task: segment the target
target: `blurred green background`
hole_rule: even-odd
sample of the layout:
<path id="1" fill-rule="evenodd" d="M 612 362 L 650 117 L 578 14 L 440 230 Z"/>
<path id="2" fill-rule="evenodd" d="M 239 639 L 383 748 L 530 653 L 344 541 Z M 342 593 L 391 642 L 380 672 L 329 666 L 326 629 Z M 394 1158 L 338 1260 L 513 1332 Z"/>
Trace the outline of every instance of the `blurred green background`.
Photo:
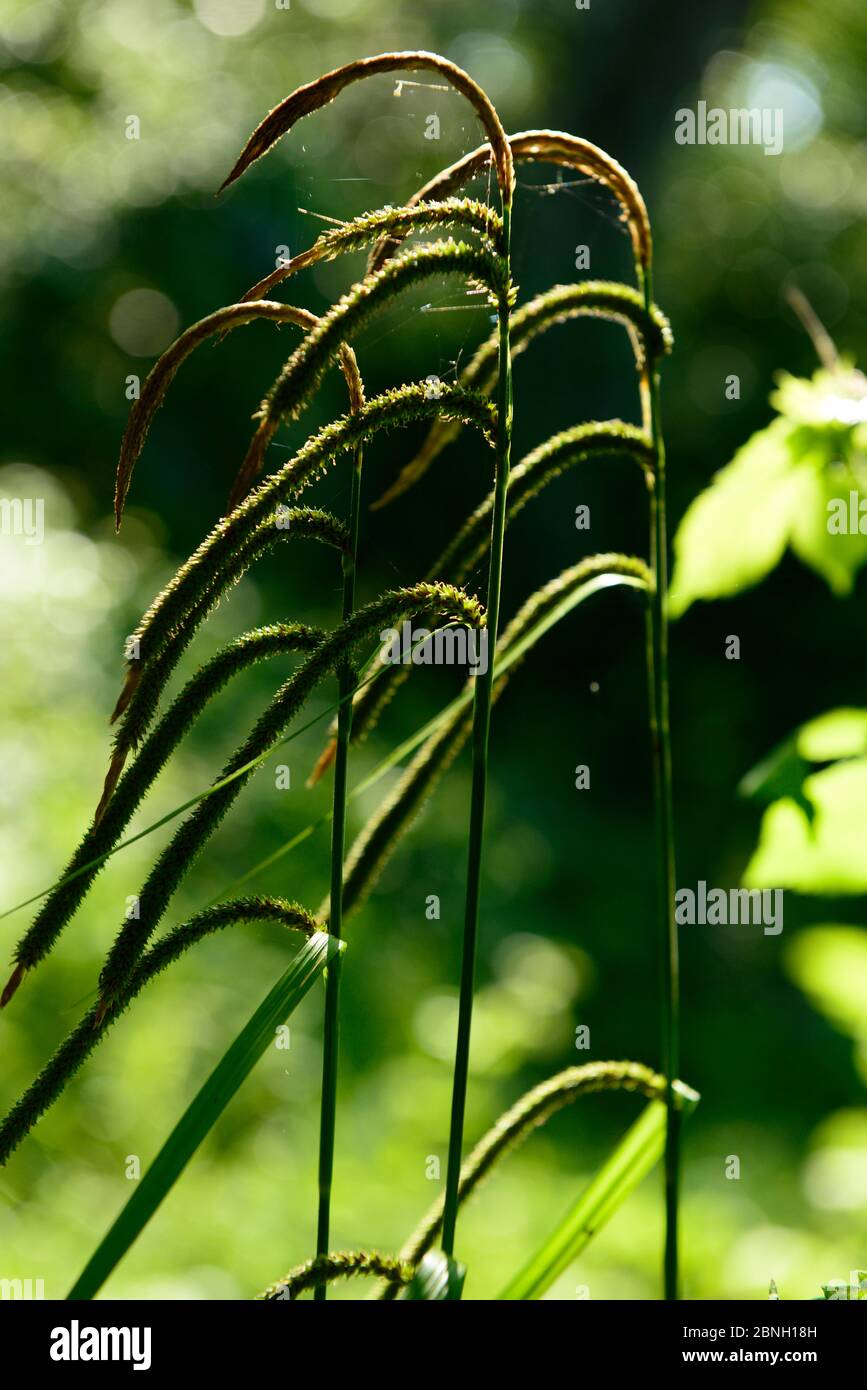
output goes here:
<path id="1" fill-rule="evenodd" d="M 777 368 L 808 376 L 816 354 L 782 296 L 797 282 L 840 345 L 863 360 L 867 313 L 867 11 L 859 1 L 596 0 L 583 12 L 568 0 L 290 0 L 0 2 L 2 461 L 0 495 L 45 497 L 46 544 L 1 538 L 3 907 L 49 885 L 89 821 L 103 780 L 124 635 L 220 513 L 249 435 L 249 416 L 298 337 L 261 323 L 199 352 L 181 372 L 138 467 L 121 536 L 111 524 L 113 476 L 130 375 L 143 376 L 179 328 L 238 298 L 281 254 L 308 246 L 323 223 L 400 199 L 481 139 L 465 104 L 451 93 L 379 79 L 360 85 L 301 127 L 218 202 L 212 197 L 254 124 L 293 87 L 350 58 L 391 48 L 435 48 L 466 67 L 489 91 L 508 130 L 552 126 L 601 143 L 639 179 L 655 226 L 658 301 L 672 318 L 677 348 L 663 375 L 673 519 L 771 412 L 767 400 Z M 541 647 L 497 707 L 468 1140 L 535 1081 L 576 1061 L 627 1057 L 659 1065 L 651 816 L 641 620 L 637 604 L 615 593 L 584 607 Z M 683 1075 L 704 1097 L 687 1131 L 683 1254 L 687 1297 L 763 1298 L 773 1277 L 783 1297 L 805 1297 L 867 1262 L 867 997 L 863 897 L 827 900 L 786 893 L 785 932 L 693 927 L 683 931 Z M 445 1159 L 470 768 L 463 755 L 353 921 L 346 967 L 333 1245 L 395 1249 L 434 1197 L 429 1156 Z M 148 1163 L 209 1070 L 286 962 L 288 948 L 272 931 L 241 928 L 199 948 L 142 996 L 0 1176 L 0 1276 L 45 1278 L 47 1297 L 61 1297 L 129 1193 L 128 1155 Z M 790 557 L 761 586 L 731 602 L 696 605 L 672 632 L 673 724 L 680 884 L 736 885 L 756 843 L 759 810 L 736 795 L 740 778 L 799 722 L 864 697 L 865 579 L 845 602 Z M 313 1252 L 321 1010 L 318 988 L 292 1022 L 290 1050 L 269 1053 L 108 1286 L 113 1297 L 246 1298 Z M 637 1110 L 635 1099 L 608 1095 L 571 1107 L 510 1160 L 464 1213 L 458 1235 L 471 1297 L 491 1297 L 556 1222 Z M 100 962 L 166 830 L 112 859 L 52 956 L 2 1017 L 2 1105 L 11 1104 L 91 1000 Z M 573 472 L 523 512 L 507 535 L 505 613 L 584 552 L 646 548 L 646 494 L 633 468 L 614 462 Z M 516 459 L 556 430 L 584 418 L 639 419 L 628 341 L 619 329 L 589 322 L 558 328 L 516 364 Z M 514 267 L 522 298 L 575 277 L 576 246 L 589 245 L 593 277 L 632 278 L 628 239 L 607 196 L 587 181 L 520 167 Z M 363 517 L 361 599 L 420 576 L 488 486 L 489 462 L 468 435 L 397 505 Z M 186 881 L 166 922 L 177 923 L 327 809 L 331 787 L 303 788 L 322 743 L 323 723 L 289 746 L 292 790 L 276 792 L 271 766 L 256 778 Z M 451 283 L 402 300 L 356 344 L 368 391 L 433 374 L 449 380 L 490 326 Z M 333 558 L 311 547 L 274 555 L 232 593 L 199 636 L 181 673 L 260 619 L 337 620 L 341 581 Z M 656 1298 L 660 1287 L 661 1177 L 655 1172 L 552 1292 L 559 1298 Z M 238 680 L 199 724 L 132 826 L 137 830 L 208 783 L 282 678 L 272 664 Z M 675 111 L 697 103 L 783 107 L 786 151 L 675 144 Z M 357 779 L 456 688 L 447 670 L 417 673 L 352 763 Z M 324 831 L 248 886 L 319 904 L 328 884 L 328 839 Z M 828 963 L 811 937 L 822 997 L 807 999 L 792 954 L 799 932 L 826 921 L 855 925 L 851 955 Z M 357 257 L 297 277 L 286 297 L 321 313 L 363 265 Z M 372 501 L 422 437 L 392 434 L 367 450 L 366 489 Z M 285 450 L 344 407 L 335 373 L 312 413 L 278 438 Z M 305 499 L 346 513 L 349 475 L 343 467 Z M 5 955 L 29 920 L 28 909 L 1 922 Z M 351 833 L 377 802 L 375 791 L 353 803 Z M 576 764 L 591 765 L 591 791 L 574 790 Z M 577 503 L 591 506 L 590 533 L 574 529 Z M 742 660 L 724 659 L 727 635 L 741 636 Z M 575 1052 L 577 1025 L 590 1025 L 591 1051 Z M 728 374 L 741 376 L 741 399 L 725 399 Z M 425 918 L 428 895 L 441 896 L 441 920 Z M 725 1179 L 727 1156 L 740 1156 L 741 1180 Z M 440 140 L 423 136 L 430 113 L 440 116 Z"/>

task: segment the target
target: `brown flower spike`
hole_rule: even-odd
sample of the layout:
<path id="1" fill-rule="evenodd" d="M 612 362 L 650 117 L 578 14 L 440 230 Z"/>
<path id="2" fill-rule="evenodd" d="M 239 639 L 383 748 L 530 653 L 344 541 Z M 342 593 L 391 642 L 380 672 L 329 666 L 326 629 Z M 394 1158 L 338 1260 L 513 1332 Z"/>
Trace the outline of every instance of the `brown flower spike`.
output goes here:
<path id="1" fill-rule="evenodd" d="M 386 53 L 349 63 L 297 89 L 270 112 L 253 132 L 232 170 L 220 188 L 220 193 L 241 176 L 250 165 L 261 157 L 301 119 L 333 101 L 344 88 L 361 79 L 398 70 L 432 70 L 444 76 L 473 106 L 485 130 L 493 150 L 498 183 L 504 205 L 510 207 L 514 186 L 514 167 L 509 142 L 495 109 L 483 91 L 463 69 L 442 56 L 420 50 Z"/>

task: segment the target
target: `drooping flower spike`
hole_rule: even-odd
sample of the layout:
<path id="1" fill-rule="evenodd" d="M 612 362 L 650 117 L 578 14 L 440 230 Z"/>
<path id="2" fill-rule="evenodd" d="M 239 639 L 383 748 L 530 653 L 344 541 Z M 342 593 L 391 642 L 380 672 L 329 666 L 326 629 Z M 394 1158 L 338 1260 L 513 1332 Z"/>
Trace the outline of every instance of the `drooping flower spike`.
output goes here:
<path id="1" fill-rule="evenodd" d="M 620 203 L 622 216 L 629 229 L 637 266 L 642 274 L 652 263 L 652 236 L 646 205 L 637 184 L 620 164 L 604 151 L 590 142 L 564 132 L 549 130 L 530 130 L 507 137 L 513 162 L 548 163 L 575 170 L 605 184 Z M 409 199 L 406 206 L 411 208 L 428 201 L 438 201 L 454 195 L 492 164 L 491 144 L 484 144 L 436 175 Z M 379 268 L 393 251 L 397 239 L 391 234 L 382 239 L 371 255 L 370 269 Z"/>
<path id="2" fill-rule="evenodd" d="M 502 219 L 493 207 L 468 198 L 456 198 L 409 207 L 388 206 L 360 216 L 320 235 L 310 248 L 290 257 L 245 292 L 240 302 L 259 300 L 288 278 L 317 263 L 332 260 L 380 241 L 386 235 L 402 238 L 412 231 L 431 231 L 446 227 L 476 232 L 488 240 L 498 253 L 502 253 Z"/>
<path id="3" fill-rule="evenodd" d="M 180 367 L 196 348 L 212 337 L 221 337 L 236 327 L 259 320 L 293 324 L 309 331 L 320 321 L 310 311 L 273 301 L 258 300 L 231 305 L 216 311 L 185 330 L 158 360 L 143 383 L 139 399 L 133 402 L 121 445 L 116 479 L 115 500 L 115 524 L 119 531 L 134 467 L 143 449 L 152 421 Z M 351 401 L 363 393 L 354 354 L 345 346 L 340 356 L 340 365 L 346 379 Z"/>
<path id="4" fill-rule="evenodd" d="M 330 103 L 348 86 L 365 78 L 395 71 L 433 70 L 446 78 L 473 106 L 488 137 L 503 205 L 510 206 L 514 188 L 514 167 L 511 149 L 497 112 L 484 92 L 463 69 L 440 55 L 422 50 L 384 53 L 344 65 L 297 89 L 274 108 L 252 133 L 235 165 L 221 187 L 220 192 L 238 179 L 250 165 L 261 157 L 302 118 Z"/>

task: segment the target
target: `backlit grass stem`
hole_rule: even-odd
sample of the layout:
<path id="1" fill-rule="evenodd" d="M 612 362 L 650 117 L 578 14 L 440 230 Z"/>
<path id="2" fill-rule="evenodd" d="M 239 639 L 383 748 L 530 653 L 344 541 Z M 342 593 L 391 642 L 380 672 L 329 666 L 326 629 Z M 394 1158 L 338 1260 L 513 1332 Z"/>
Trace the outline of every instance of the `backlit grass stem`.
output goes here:
<path id="1" fill-rule="evenodd" d="M 326 988 L 318 1182 L 317 1257 L 329 1252 L 331 1194 L 336 1126 L 336 1101 L 339 1046 L 339 1002 L 342 959 L 338 953 L 327 971 Z M 351 663 L 347 658 L 338 670 L 340 700 L 337 731 L 332 829 L 329 932 L 338 939 L 342 936 L 343 886 L 348 765 L 353 706 L 351 695 L 356 683 Z M 343 622 L 350 620 L 354 609 L 363 450 L 359 444 L 355 454 L 352 472 L 349 527 L 350 545 L 344 556 Z M 327 1296 L 327 1282 L 316 1283 L 314 1299 L 323 1302 Z"/>
<path id="2" fill-rule="evenodd" d="M 654 446 L 656 463 L 650 499 L 650 559 L 653 583 L 648 613 L 648 675 L 654 793 L 657 868 L 656 897 L 661 976 L 662 1012 L 662 1063 L 667 1082 L 666 1102 L 664 1298 L 671 1301 L 679 1299 L 678 1246 L 681 1114 L 673 1087 L 680 1068 L 680 1019 L 678 941 L 673 909 L 676 892 L 668 683 L 667 550 L 665 455 L 660 419 L 659 380 L 655 364 L 645 368 L 642 387 L 648 426 Z M 643 286 L 648 312 L 653 302 L 652 271 L 648 265 L 643 272 Z"/>
<path id="3" fill-rule="evenodd" d="M 485 673 L 477 678 L 474 703 L 473 736 L 473 764 L 461 980 L 443 1225 L 442 1248 L 449 1257 L 453 1254 L 458 1207 L 476 958 L 493 681 L 499 611 L 512 426 L 512 383 L 510 349 L 510 320 L 508 294 L 502 294 L 499 303 L 499 371 L 497 397 L 496 466 L 487 600 L 488 628 L 488 657 Z M 511 202 L 503 199 L 503 241 L 507 285 L 510 275 Z"/>

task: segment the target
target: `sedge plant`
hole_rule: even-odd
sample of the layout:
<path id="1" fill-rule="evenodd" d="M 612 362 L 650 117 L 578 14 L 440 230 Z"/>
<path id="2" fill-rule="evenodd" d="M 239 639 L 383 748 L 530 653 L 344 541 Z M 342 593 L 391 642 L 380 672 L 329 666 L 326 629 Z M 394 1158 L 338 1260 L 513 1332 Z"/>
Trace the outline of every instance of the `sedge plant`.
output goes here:
<path id="1" fill-rule="evenodd" d="M 200 345 L 257 319 L 293 326 L 302 336 L 266 394 L 222 516 L 148 608 L 126 648 L 127 671 L 114 712 L 114 748 L 93 820 L 56 884 L 40 895 L 34 920 L 19 942 L 3 1005 L 56 944 L 109 857 L 158 826 L 180 820 L 138 895 L 138 916 L 123 923 L 105 958 L 94 1003 L 0 1125 L 0 1162 L 5 1162 L 144 988 L 185 951 L 226 927 L 261 920 L 307 939 L 174 1129 L 141 1186 L 89 1259 L 70 1296 L 92 1298 L 153 1214 L 264 1049 L 269 1029 L 284 1019 L 320 974 L 326 982 L 315 1252 L 264 1294 L 293 1300 L 309 1289 L 321 1300 L 334 1279 L 377 1277 L 380 1298 L 460 1298 L 465 1270 L 454 1257 L 460 1206 L 507 1152 L 564 1105 L 601 1089 L 639 1093 L 649 1106 L 570 1214 L 501 1296 L 538 1297 L 657 1159 L 665 1128 L 666 1205 L 665 1295 L 677 1297 L 677 1222 L 680 1120 L 698 1098 L 677 1080 L 678 1028 L 667 672 L 664 454 L 659 414 L 658 366 L 671 344 L 669 326 L 652 300 L 652 241 L 644 200 L 629 174 L 603 151 L 567 133 L 539 129 L 508 137 L 489 98 L 466 72 L 434 53 L 394 52 L 348 64 L 295 91 L 269 113 L 250 137 L 223 187 L 232 183 L 298 123 L 362 78 L 403 70 L 430 70 L 446 80 L 473 108 L 487 140 L 400 205 L 369 211 L 328 231 L 229 305 L 189 328 L 155 365 L 133 407 L 121 447 L 114 503 L 118 527 L 150 426 L 180 366 Z M 520 1099 L 465 1159 L 463 1153 L 493 704 L 526 655 L 589 597 L 612 587 L 636 593 L 646 613 L 652 749 L 655 775 L 664 1050 L 661 1074 L 634 1062 L 600 1062 L 563 1071 Z M 467 742 L 472 751 L 461 975 L 446 1180 L 436 1204 L 399 1255 L 331 1249 L 330 1220 L 336 1139 L 340 996 L 346 918 L 365 898 L 408 826 Z M 335 726 L 313 778 L 332 774 L 330 892 L 316 913 L 291 899 L 234 895 L 238 884 L 168 933 L 153 939 L 190 867 L 267 757 L 316 722 L 299 723 L 312 695 L 324 680 L 336 680 Z M 491 491 L 420 580 L 356 606 L 364 453 L 381 434 L 422 421 L 430 426 L 426 441 L 374 505 L 402 498 L 464 425 L 476 428 L 491 468 Z M 613 553 L 587 557 L 530 595 L 498 641 L 505 536 L 509 519 L 569 468 L 614 454 L 635 460 L 651 495 L 650 561 Z M 597 281 L 554 287 L 519 307 L 509 251 L 516 162 L 539 161 L 579 170 L 611 190 L 630 233 L 639 288 Z M 643 405 L 640 427 L 615 420 L 579 423 L 541 443 L 511 471 L 512 361 L 553 326 L 589 315 L 620 323 L 631 338 Z M 489 299 L 497 325 L 454 385 L 404 384 L 368 399 L 355 351 L 361 329 L 400 296 L 428 280 L 455 277 Z M 203 665 L 169 703 L 164 692 L 179 662 L 220 598 L 265 554 L 288 538 L 325 544 L 339 556 L 343 582 L 340 620 L 327 631 L 292 618 L 242 635 Z M 465 625 L 487 635 L 487 668 L 418 733 L 391 752 L 362 784 L 350 788 L 351 747 L 370 732 L 410 671 L 378 660 L 374 642 L 382 628 L 422 616 L 439 625 Z M 204 709 L 252 664 L 288 658 L 297 663 L 213 782 L 138 835 L 123 839 L 133 815 Z M 320 317 L 267 296 L 295 273 L 364 248 L 369 252 L 366 273 Z M 311 434 L 283 465 L 270 470 L 269 448 L 283 423 L 301 418 L 333 365 L 343 372 L 348 412 Z M 299 494 L 346 458 L 352 473 L 347 520 L 299 502 Z M 346 851 L 347 809 L 355 796 L 412 755 L 399 780 Z M 467 195 L 466 184 L 490 168 L 498 185 L 498 210 Z M 462 587 L 478 564 L 488 565 L 484 604 Z M 291 837 L 280 856 L 308 838 L 315 826 Z M 434 232 L 441 239 L 417 244 L 415 235 Z"/>

